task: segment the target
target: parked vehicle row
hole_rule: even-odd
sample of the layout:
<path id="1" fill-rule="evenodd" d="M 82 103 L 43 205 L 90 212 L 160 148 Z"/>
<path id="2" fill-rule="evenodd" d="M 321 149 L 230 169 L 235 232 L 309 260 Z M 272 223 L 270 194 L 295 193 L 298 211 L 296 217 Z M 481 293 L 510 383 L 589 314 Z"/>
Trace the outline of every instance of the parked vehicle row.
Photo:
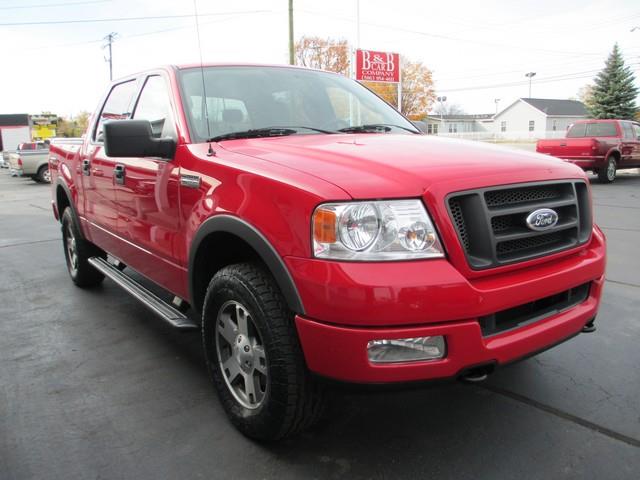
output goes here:
<path id="1" fill-rule="evenodd" d="M 78 287 L 93 287 L 108 277 L 175 328 L 201 330 L 207 367 L 226 413 L 237 428 L 252 438 L 277 439 L 304 429 L 321 417 L 325 384 L 319 378 L 358 384 L 402 383 L 447 378 L 481 381 L 497 367 L 529 356 L 582 333 L 593 331 L 603 289 L 606 251 L 604 233 L 592 222 L 590 184 L 580 167 L 546 156 L 422 135 L 406 118 L 359 83 L 336 74 L 291 67 L 210 65 L 161 68 L 114 81 L 100 103 L 82 143 L 51 143 L 52 213 L 61 222 L 64 253 L 70 278 Z M 174 299 L 166 302 L 122 270 L 126 267 L 143 275 Z M 184 315 L 189 305 L 195 315 Z"/>
<path id="2" fill-rule="evenodd" d="M 49 142 L 29 142 L 19 144 L 16 152 L 9 155 L 9 167 L 12 175 L 21 177 L 24 176 L 29 177 L 38 182 L 45 183 L 49 183 L 51 179 L 48 162 L 49 154 Z"/>
<path id="3" fill-rule="evenodd" d="M 537 152 L 554 156 L 576 165 L 586 171 L 594 171 L 601 183 L 610 183 L 614 181 L 618 170 L 636 168 L 640 168 L 640 126 L 637 122 L 622 120 L 587 120 L 574 123 L 567 132 L 565 139 L 550 139 L 538 140 L 536 148 Z"/>

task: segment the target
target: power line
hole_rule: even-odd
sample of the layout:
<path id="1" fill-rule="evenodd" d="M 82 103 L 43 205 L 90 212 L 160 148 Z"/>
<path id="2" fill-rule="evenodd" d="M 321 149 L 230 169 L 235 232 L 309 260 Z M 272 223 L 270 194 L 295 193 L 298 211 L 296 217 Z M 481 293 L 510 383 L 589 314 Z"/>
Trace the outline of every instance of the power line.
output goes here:
<path id="1" fill-rule="evenodd" d="M 551 83 L 560 81 L 580 79 L 587 78 L 591 78 L 601 70 L 592 70 L 586 71 L 576 72 L 540 78 L 534 84 Z M 517 86 L 528 85 L 528 80 L 525 81 L 518 81 L 495 84 L 481 85 L 476 86 L 450 89 L 439 89 L 439 91 L 450 93 L 448 92 L 470 91 Z M 627 65 L 632 66 L 640 65 L 640 63 Z"/>
<path id="2" fill-rule="evenodd" d="M 482 41 L 478 39 L 465 39 L 441 34 L 429 33 L 422 31 L 369 22 L 361 22 L 362 24 L 384 29 L 404 32 L 427 37 L 466 43 L 472 43 L 478 45 L 484 45 L 493 47 L 535 51 L 547 54 L 578 56 L 600 56 L 600 53 L 579 52 L 543 49 L 508 43 L 497 43 Z M 298 10 L 311 15 L 319 15 L 335 19 L 352 22 L 352 19 L 333 15 L 318 11 L 306 10 Z"/>
<path id="3" fill-rule="evenodd" d="M 31 51 L 45 49 L 53 49 L 78 46 L 86 45 L 103 42 L 105 38 L 90 40 L 54 45 L 45 45 L 21 49 Z M 120 35 L 118 39 L 123 40 L 157 34 L 174 31 L 192 28 L 191 24 L 149 31 L 129 35 Z M 208 25 L 225 22 L 239 17 L 239 15 L 230 15 L 222 19 L 218 19 L 205 22 L 199 22 L 200 25 Z M 265 11 L 265 14 L 272 14 L 276 12 Z"/>
<path id="4" fill-rule="evenodd" d="M 53 4 L 34 4 L 14 6 L 8 6 L 0 7 L 0 10 L 27 9 L 30 8 L 44 8 L 53 7 L 70 6 L 87 5 L 101 3 L 105 3 L 113 0 L 90 0 L 88 1 L 83 1 L 69 2 Z"/>
<path id="5" fill-rule="evenodd" d="M 194 14 L 182 14 L 180 15 L 144 16 L 138 17 L 112 18 L 81 19 L 75 20 L 63 20 L 49 21 L 27 22 L 0 23 L 0 26 L 19 26 L 42 25 L 76 24 L 89 23 L 115 22 L 157 20 L 165 19 L 188 18 L 193 18 Z M 273 12 L 270 10 L 254 10 L 252 11 L 218 12 L 218 13 L 199 14 L 200 17 L 230 15 L 240 15 Z"/>

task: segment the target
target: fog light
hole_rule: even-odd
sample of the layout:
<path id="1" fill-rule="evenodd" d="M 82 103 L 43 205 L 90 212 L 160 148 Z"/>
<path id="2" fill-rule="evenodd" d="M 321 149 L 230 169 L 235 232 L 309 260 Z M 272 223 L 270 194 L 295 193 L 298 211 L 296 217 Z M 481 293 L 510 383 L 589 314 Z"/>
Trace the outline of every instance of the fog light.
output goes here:
<path id="1" fill-rule="evenodd" d="M 373 363 L 383 363 L 406 362 L 422 361 L 439 359 L 444 357 L 446 352 L 446 343 L 443 336 L 431 336 L 429 337 L 422 337 L 399 339 L 385 339 L 369 341 L 367 345 L 368 355 L 369 360 Z"/>

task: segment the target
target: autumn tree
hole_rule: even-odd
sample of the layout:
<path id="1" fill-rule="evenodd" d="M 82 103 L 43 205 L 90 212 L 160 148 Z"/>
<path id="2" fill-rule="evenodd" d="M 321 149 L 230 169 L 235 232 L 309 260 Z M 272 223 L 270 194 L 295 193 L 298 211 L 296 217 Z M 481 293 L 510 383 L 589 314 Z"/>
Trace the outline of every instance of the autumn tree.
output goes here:
<path id="1" fill-rule="evenodd" d="M 83 111 L 74 117 L 68 118 L 59 118 L 56 132 L 58 137 L 79 137 L 84 134 L 87 128 L 90 116 L 89 112 Z"/>
<path id="2" fill-rule="evenodd" d="M 578 101 L 582 102 L 588 110 L 593 108 L 593 88 L 594 90 L 593 84 L 586 84 L 578 90 L 576 97 Z"/>
<path id="3" fill-rule="evenodd" d="M 334 72 L 344 75 L 348 75 L 349 71 L 349 46 L 346 40 L 342 39 L 333 39 L 329 38 L 325 39 L 318 37 L 309 37 L 303 36 L 295 45 L 295 56 L 296 64 L 301 66 Z"/>
<path id="4" fill-rule="evenodd" d="M 420 116 L 429 111 L 435 99 L 435 92 L 433 86 L 432 72 L 421 62 L 403 61 L 401 69 L 402 93 L 401 112 L 408 116 Z M 374 91 L 386 101 L 393 106 L 398 106 L 398 91 L 397 84 L 383 83 L 363 82 L 366 86 Z"/>
<path id="5" fill-rule="evenodd" d="M 295 45 L 295 57 L 297 65 L 335 72 L 344 75 L 349 75 L 350 55 L 350 48 L 346 40 L 303 36 Z M 402 67 L 402 113 L 412 117 L 419 117 L 425 114 L 430 108 L 435 98 L 433 83 L 432 72 L 420 62 L 404 61 Z M 397 108 L 397 84 L 364 82 L 362 83 L 375 92 L 391 105 Z"/>

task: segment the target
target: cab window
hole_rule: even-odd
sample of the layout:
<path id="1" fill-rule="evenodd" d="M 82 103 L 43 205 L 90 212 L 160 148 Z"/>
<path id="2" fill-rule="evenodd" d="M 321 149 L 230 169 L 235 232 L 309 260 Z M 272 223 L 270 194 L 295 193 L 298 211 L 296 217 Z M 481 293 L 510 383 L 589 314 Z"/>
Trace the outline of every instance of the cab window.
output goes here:
<path id="1" fill-rule="evenodd" d="M 154 75 L 148 77 L 142 90 L 133 115 L 133 119 L 143 120 L 147 120 L 151 123 L 152 135 L 157 138 L 162 138 L 169 137 L 175 139 L 177 138 L 170 101 L 169 93 L 164 78 L 158 75 Z"/>
<path id="2" fill-rule="evenodd" d="M 98 142 L 103 142 L 103 123 L 108 120 L 117 120 L 128 119 L 130 116 L 130 107 L 135 91 L 136 84 L 135 80 L 125 82 L 115 85 L 111 90 L 100 114 L 96 128 L 94 132 L 94 140 Z"/>

